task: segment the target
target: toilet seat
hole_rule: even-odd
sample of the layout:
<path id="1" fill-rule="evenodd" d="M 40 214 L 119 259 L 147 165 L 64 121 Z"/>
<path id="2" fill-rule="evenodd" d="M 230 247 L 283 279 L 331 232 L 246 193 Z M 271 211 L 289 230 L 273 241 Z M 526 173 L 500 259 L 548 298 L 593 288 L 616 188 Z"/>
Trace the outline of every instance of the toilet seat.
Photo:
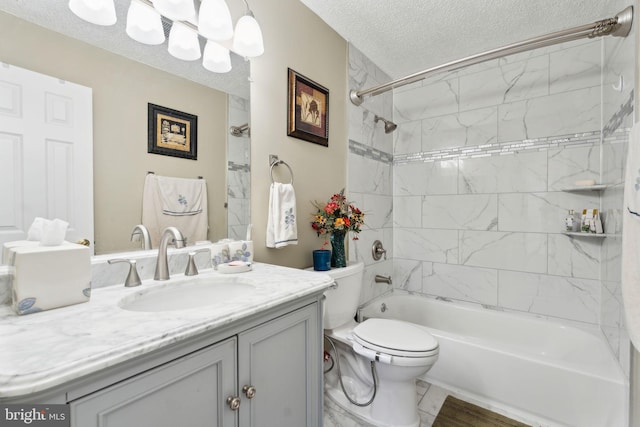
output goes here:
<path id="1" fill-rule="evenodd" d="M 413 324 L 398 320 L 371 318 L 361 323 L 353 329 L 352 336 L 354 341 L 353 350 L 371 360 L 397 365 L 416 366 L 425 363 L 433 363 L 432 359 L 438 355 L 439 347 L 437 340 L 425 330 Z"/>

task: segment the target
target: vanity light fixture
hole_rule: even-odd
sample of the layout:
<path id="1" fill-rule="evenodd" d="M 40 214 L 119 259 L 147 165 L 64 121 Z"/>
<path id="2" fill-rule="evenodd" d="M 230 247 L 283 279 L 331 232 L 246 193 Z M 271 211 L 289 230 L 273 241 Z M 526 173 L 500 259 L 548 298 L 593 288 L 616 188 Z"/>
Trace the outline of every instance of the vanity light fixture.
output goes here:
<path id="1" fill-rule="evenodd" d="M 250 9 L 246 0 L 244 1 L 247 8 L 245 15 L 239 19 L 236 25 L 233 43 L 233 50 L 242 56 L 249 57 L 256 57 L 262 55 L 264 51 L 263 38 L 261 30 L 259 25 L 255 18 L 253 13 Z"/>
<path id="2" fill-rule="evenodd" d="M 169 34 L 168 51 L 171 55 L 179 59 L 189 61 L 195 60 L 201 57 L 200 45 L 197 32 L 182 22 L 178 21 L 174 21 Z"/>
<path id="3" fill-rule="evenodd" d="M 126 32 L 131 38 L 141 43 L 152 45 L 158 45 L 164 43 L 165 36 L 160 13 L 155 9 L 137 0 L 132 0 L 127 15 Z"/>
<path id="4" fill-rule="evenodd" d="M 198 32 L 204 37 L 209 40 L 229 40 L 234 36 L 233 24 L 228 6 L 224 0 L 202 0 L 198 17 Z"/>
<path id="5" fill-rule="evenodd" d="M 231 70 L 232 66 L 231 66 L 229 50 L 221 45 L 212 41 L 208 40 L 205 46 L 203 57 L 203 67 L 210 71 L 218 73 L 225 73 Z"/>
<path id="6" fill-rule="evenodd" d="M 80 18 L 88 22 L 98 25 L 107 26 L 114 25 L 117 20 L 115 9 L 114 0 L 69 0 L 68 6 L 73 13 Z"/>
<path id="7" fill-rule="evenodd" d="M 246 58 L 258 57 L 264 53 L 262 31 L 249 6 L 247 0 L 243 0 L 246 6 L 246 12 L 237 22 L 234 30 L 230 12 L 225 0 L 202 0 L 197 15 L 193 0 L 131 0 L 127 16 L 126 33 L 133 39 L 143 44 L 158 45 L 165 42 L 165 33 L 162 21 L 172 21 L 168 39 L 168 50 L 171 55 L 182 60 L 191 61 L 198 59 L 202 56 L 204 69 L 222 74 L 231 70 L 230 51 Z M 114 0 L 69 0 L 69 8 L 80 18 L 97 25 L 114 25 L 116 20 Z M 206 40 L 203 56 L 201 55 L 199 35 Z"/>
<path id="8" fill-rule="evenodd" d="M 153 0 L 153 7 L 162 15 L 173 21 L 186 21 L 195 17 L 196 14 L 193 0 Z"/>

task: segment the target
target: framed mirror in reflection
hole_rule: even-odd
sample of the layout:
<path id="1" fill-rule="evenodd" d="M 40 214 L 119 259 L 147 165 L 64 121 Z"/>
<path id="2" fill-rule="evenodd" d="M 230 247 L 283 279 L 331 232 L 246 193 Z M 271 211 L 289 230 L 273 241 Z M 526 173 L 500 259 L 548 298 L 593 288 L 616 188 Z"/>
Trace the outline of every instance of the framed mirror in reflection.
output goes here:
<path id="1" fill-rule="evenodd" d="M 131 241 L 132 230 L 141 220 L 142 189 L 147 171 L 167 176 L 190 178 L 201 176 L 207 181 L 209 228 L 208 239 L 213 241 L 226 237 L 242 236 L 249 221 L 249 160 L 250 140 L 247 132 L 232 137 L 229 128 L 249 123 L 249 62 L 232 54 L 232 72 L 224 74 L 216 74 L 204 69 L 201 63 L 182 61 L 169 56 L 165 45 L 153 46 L 142 45 L 128 38 L 124 30 L 126 11 L 129 1 L 116 0 L 118 23 L 112 27 L 98 27 L 80 20 L 68 10 L 66 1 L 32 0 L 28 2 L 3 2 L 0 6 L 0 26 L 3 38 L 13 42 L 0 44 L 0 58 L 6 63 L 90 88 L 92 93 L 94 252 L 100 254 L 141 249 L 140 241 Z M 147 103 L 158 104 L 206 118 L 198 123 L 198 157 L 196 161 L 147 153 Z M 20 226 L 27 228 L 34 218 L 20 218 Z M 41 212 L 40 217 L 55 217 L 55 213 Z M 241 16 L 242 10 L 234 11 L 230 3 L 232 16 Z M 13 220 L 13 224 L 0 224 L 0 229 L 17 226 Z"/>

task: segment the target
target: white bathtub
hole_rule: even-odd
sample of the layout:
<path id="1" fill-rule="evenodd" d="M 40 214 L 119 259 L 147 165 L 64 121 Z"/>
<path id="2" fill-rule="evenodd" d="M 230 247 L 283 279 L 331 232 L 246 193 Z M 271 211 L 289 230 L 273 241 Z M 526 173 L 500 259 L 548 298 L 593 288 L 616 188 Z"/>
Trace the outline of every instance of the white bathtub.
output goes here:
<path id="1" fill-rule="evenodd" d="M 394 291 L 371 302 L 359 311 L 360 319 L 378 317 L 399 319 L 421 325 L 439 340 L 440 348 L 439 360 L 423 379 L 470 397 L 492 407 L 503 409 L 544 426 L 607 427 L 623 427 L 628 425 L 628 381 L 601 333 L 577 328 L 546 320 L 493 310 Z"/>

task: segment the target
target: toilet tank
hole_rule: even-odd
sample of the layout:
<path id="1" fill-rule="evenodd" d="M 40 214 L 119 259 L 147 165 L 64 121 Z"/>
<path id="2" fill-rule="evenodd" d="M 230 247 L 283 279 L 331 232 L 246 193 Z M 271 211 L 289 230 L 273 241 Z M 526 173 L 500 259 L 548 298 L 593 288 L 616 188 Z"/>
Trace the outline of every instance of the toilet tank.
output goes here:
<path id="1" fill-rule="evenodd" d="M 334 269 L 324 272 L 333 278 L 338 286 L 325 291 L 324 324 L 324 329 L 332 329 L 345 324 L 353 319 L 356 313 L 358 307 L 363 280 L 364 262 L 349 264 L 347 267 Z"/>

